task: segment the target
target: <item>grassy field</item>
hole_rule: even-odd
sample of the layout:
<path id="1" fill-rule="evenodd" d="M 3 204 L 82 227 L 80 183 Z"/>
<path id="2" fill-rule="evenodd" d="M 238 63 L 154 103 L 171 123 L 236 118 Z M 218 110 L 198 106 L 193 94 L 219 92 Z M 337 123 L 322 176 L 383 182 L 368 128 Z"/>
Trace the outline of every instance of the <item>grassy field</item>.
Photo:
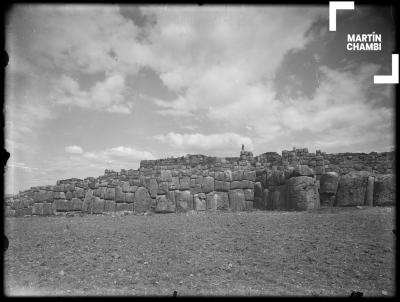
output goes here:
<path id="1" fill-rule="evenodd" d="M 395 235 L 391 232 L 395 227 L 395 207 L 376 207 L 372 208 L 329 208 L 306 212 L 268 212 L 262 211 L 231 213 L 159 214 L 148 216 L 129 216 L 39 217 L 5 218 L 5 234 L 9 237 L 10 245 L 4 256 L 4 286 L 6 295 L 172 295 L 175 290 L 180 295 L 211 295 L 336 296 L 349 296 L 352 291 L 360 291 L 366 296 L 395 295 Z"/>

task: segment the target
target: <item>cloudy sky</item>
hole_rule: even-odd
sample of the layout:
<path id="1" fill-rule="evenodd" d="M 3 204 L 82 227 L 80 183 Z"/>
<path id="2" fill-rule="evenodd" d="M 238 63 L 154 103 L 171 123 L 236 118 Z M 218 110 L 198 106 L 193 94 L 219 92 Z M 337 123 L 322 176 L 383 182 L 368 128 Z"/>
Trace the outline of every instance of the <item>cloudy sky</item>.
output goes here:
<path id="1" fill-rule="evenodd" d="M 337 32 L 328 31 L 328 6 L 168 6 L 20 5 L 12 8 L 7 14 L 6 33 L 6 46 L 10 59 L 6 72 L 5 130 L 6 148 L 11 154 L 6 175 L 6 193 L 18 192 L 31 186 L 53 184 L 59 179 L 102 175 L 105 169 L 138 168 L 140 160 L 195 154 L 218 156 L 238 156 L 242 144 L 255 154 L 307 146 L 313 153 L 317 148 L 327 152 L 367 152 L 392 150 L 394 143 L 394 85 L 373 85 L 373 74 L 391 74 L 391 54 L 394 48 L 394 30 L 390 7 L 357 7 L 354 11 L 338 12 Z M 350 52 L 346 50 L 346 33 L 373 33 L 382 34 L 382 52 Z"/>

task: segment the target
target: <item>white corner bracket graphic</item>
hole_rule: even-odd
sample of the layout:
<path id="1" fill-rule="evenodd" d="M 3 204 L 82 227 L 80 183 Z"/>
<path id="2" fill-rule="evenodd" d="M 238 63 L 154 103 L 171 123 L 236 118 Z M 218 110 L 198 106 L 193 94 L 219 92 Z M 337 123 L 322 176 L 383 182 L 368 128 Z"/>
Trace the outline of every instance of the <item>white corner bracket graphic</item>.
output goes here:
<path id="1" fill-rule="evenodd" d="M 336 31 L 336 12 L 338 9 L 345 10 L 354 10 L 354 1 L 329 1 L 329 31 Z"/>
<path id="2" fill-rule="evenodd" d="M 399 54 L 392 54 L 392 75 L 374 75 L 374 84 L 398 84 L 399 82 Z"/>

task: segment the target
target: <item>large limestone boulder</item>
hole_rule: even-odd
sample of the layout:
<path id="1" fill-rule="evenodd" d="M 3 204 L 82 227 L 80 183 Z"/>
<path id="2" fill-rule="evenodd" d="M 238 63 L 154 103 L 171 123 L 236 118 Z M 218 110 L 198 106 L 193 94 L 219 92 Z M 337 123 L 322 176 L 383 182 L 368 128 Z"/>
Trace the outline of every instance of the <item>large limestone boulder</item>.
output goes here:
<path id="1" fill-rule="evenodd" d="M 118 202 L 125 202 L 125 196 L 123 190 L 123 188 L 119 186 L 116 186 L 115 189 L 115 201 Z"/>
<path id="2" fill-rule="evenodd" d="M 73 183 L 67 183 L 69 184 L 64 184 L 63 190 L 66 191 L 71 191 L 71 192 L 75 190 L 75 184 Z M 61 187 L 62 189 L 62 186 Z"/>
<path id="3" fill-rule="evenodd" d="M 293 171 L 292 174 L 293 177 L 302 176 L 306 176 L 313 177 L 314 173 L 314 171 L 306 165 L 298 165 L 296 166 L 295 166 Z"/>
<path id="4" fill-rule="evenodd" d="M 305 176 L 300 176 L 296 177 L 293 177 L 288 180 L 287 181 L 286 197 L 287 203 L 289 209 L 302 210 L 307 210 L 312 209 L 319 208 L 320 203 L 317 184 L 315 179 L 311 177 Z"/>
<path id="5" fill-rule="evenodd" d="M 178 176 L 173 176 L 172 178 L 171 185 L 172 185 L 176 188 L 174 189 L 179 189 L 179 178 Z"/>
<path id="6" fill-rule="evenodd" d="M 124 181 L 122 185 L 122 191 L 125 193 L 130 192 L 130 186 L 129 181 Z"/>
<path id="7" fill-rule="evenodd" d="M 32 214 L 35 215 L 43 215 L 43 203 L 35 203 L 34 205 L 33 203 L 32 210 Z"/>
<path id="8" fill-rule="evenodd" d="M 43 203 L 44 202 L 53 202 L 54 198 L 53 193 L 54 195 L 53 191 L 44 190 L 40 190 L 38 194 L 38 201 Z"/>
<path id="9" fill-rule="evenodd" d="M 190 210 L 193 210 L 193 195 L 189 192 L 191 191 L 185 190 L 187 191 L 175 191 L 176 195 L 175 194 L 176 204 L 176 208 L 177 212 L 186 212 Z"/>
<path id="10" fill-rule="evenodd" d="M 129 211 L 129 204 L 127 203 L 116 203 L 115 206 L 115 210 L 116 212 Z"/>
<path id="11" fill-rule="evenodd" d="M 256 171 L 244 171 L 243 174 L 243 178 L 244 180 L 248 180 L 252 182 L 255 182 L 256 178 Z"/>
<path id="12" fill-rule="evenodd" d="M 375 179 L 373 176 L 369 176 L 368 179 L 366 193 L 365 204 L 368 206 L 373 206 L 373 197 L 374 185 Z"/>
<path id="13" fill-rule="evenodd" d="M 166 195 L 169 201 L 170 200 L 176 207 L 176 191 L 178 190 L 173 190 L 175 191 L 169 191 L 167 195 Z"/>
<path id="14" fill-rule="evenodd" d="M 158 184 L 156 179 L 152 178 L 151 180 L 150 178 L 150 184 L 149 191 L 151 198 L 156 198 L 158 189 Z"/>
<path id="15" fill-rule="evenodd" d="M 228 193 L 226 192 L 212 192 L 208 194 L 207 195 L 207 209 L 214 210 L 228 210 L 229 208 L 229 200 Z"/>
<path id="16" fill-rule="evenodd" d="M 129 203 L 133 203 L 134 201 L 134 193 L 133 193 L 127 192 L 129 193 L 124 193 L 124 202 Z"/>
<path id="17" fill-rule="evenodd" d="M 240 189 L 242 188 L 242 184 L 241 181 L 232 181 L 230 184 L 230 190 Z"/>
<path id="18" fill-rule="evenodd" d="M 235 181 L 239 181 L 243 180 L 243 170 L 235 170 L 237 171 L 233 171 L 232 174 L 232 180 Z"/>
<path id="19" fill-rule="evenodd" d="M 23 208 L 15 210 L 15 216 L 17 217 L 21 217 L 27 215 L 32 215 L 32 208 Z"/>
<path id="20" fill-rule="evenodd" d="M 208 193 L 206 197 L 206 209 L 210 211 L 216 211 L 218 206 L 218 203 L 216 198 L 214 198 L 214 196 L 215 192 L 210 192 L 212 193 Z"/>
<path id="21" fill-rule="evenodd" d="M 374 186 L 373 199 L 373 205 L 377 206 L 381 206 L 396 205 L 395 196 L 396 192 L 395 174 L 385 174 L 383 175 L 378 175 L 375 180 Z"/>
<path id="22" fill-rule="evenodd" d="M 85 197 L 82 206 L 82 211 L 86 213 L 92 213 L 93 205 L 93 197 L 92 199 L 94 192 L 92 190 L 88 190 L 85 195 Z"/>
<path id="23" fill-rule="evenodd" d="M 349 173 L 341 176 L 339 182 L 335 200 L 335 206 L 352 206 L 365 205 L 366 189 L 367 189 L 368 179 L 371 173 L 366 171 L 353 171 Z"/>
<path id="24" fill-rule="evenodd" d="M 170 170 L 163 170 L 162 169 L 160 178 L 162 182 L 171 182 L 172 180 L 172 174 Z"/>
<path id="25" fill-rule="evenodd" d="M 67 191 L 65 194 L 65 199 L 70 200 L 73 198 L 73 193 L 71 191 Z"/>
<path id="26" fill-rule="evenodd" d="M 175 213 L 176 207 L 175 202 L 171 200 L 165 195 L 158 195 L 156 198 L 156 207 L 154 211 L 157 213 Z"/>
<path id="27" fill-rule="evenodd" d="M 256 184 L 255 182 L 254 193 L 254 208 L 262 210 L 267 210 L 267 203 L 269 191 L 268 189 L 263 189 L 261 182 L 257 182 Z"/>
<path id="28" fill-rule="evenodd" d="M 285 184 L 286 180 L 284 171 L 274 170 L 268 170 L 266 176 L 266 184 L 264 184 L 264 188 L 265 187 L 277 186 Z"/>
<path id="29" fill-rule="evenodd" d="M 246 209 L 246 205 L 244 191 L 241 189 L 236 189 L 234 190 L 230 190 L 228 194 L 229 198 L 229 207 L 234 211 L 243 211 Z"/>
<path id="30" fill-rule="evenodd" d="M 83 188 L 77 187 L 76 186 L 74 193 L 74 197 L 78 198 L 82 198 L 82 200 L 85 196 L 85 190 Z"/>
<path id="31" fill-rule="evenodd" d="M 105 200 L 105 206 L 104 211 L 107 212 L 115 212 L 116 206 L 116 202 L 113 200 Z"/>
<path id="32" fill-rule="evenodd" d="M 244 190 L 245 200 L 248 201 L 254 201 L 254 190 L 252 189 L 244 189 L 243 192 Z"/>
<path id="33" fill-rule="evenodd" d="M 241 184 L 241 188 L 244 189 L 254 189 L 254 182 L 246 179 L 245 179 L 240 182 Z"/>
<path id="34" fill-rule="evenodd" d="M 106 199 L 107 187 L 100 187 L 97 189 L 95 190 L 98 190 L 99 193 L 96 195 L 94 196 L 104 199 Z M 89 191 L 91 191 L 90 189 Z"/>
<path id="35" fill-rule="evenodd" d="M 55 185 L 53 189 L 54 192 L 63 192 L 64 191 L 61 187 L 60 185 Z"/>
<path id="36" fill-rule="evenodd" d="M 58 191 L 54 191 L 53 194 L 54 199 L 66 199 L 66 196 L 64 192 Z"/>
<path id="37" fill-rule="evenodd" d="M 16 215 L 16 210 L 11 208 L 10 206 L 6 206 L 5 212 L 5 216 L 8 217 L 15 217 Z"/>
<path id="38" fill-rule="evenodd" d="M 186 176 L 179 178 L 179 190 L 184 191 L 189 190 L 190 188 L 190 177 Z"/>
<path id="39" fill-rule="evenodd" d="M 253 204 L 254 208 L 261 210 L 266 210 L 263 205 L 263 198 L 261 197 L 256 197 L 255 195 Z"/>
<path id="40" fill-rule="evenodd" d="M 250 211 L 254 209 L 254 202 L 250 200 L 246 200 L 245 203 L 245 209 L 246 211 Z"/>
<path id="41" fill-rule="evenodd" d="M 72 209 L 70 210 L 75 211 L 81 211 L 82 209 L 82 207 L 83 203 L 81 199 L 77 198 L 72 198 L 71 203 L 72 201 Z"/>
<path id="42" fill-rule="evenodd" d="M 193 186 L 191 184 L 190 191 L 192 195 L 197 194 L 202 192 L 202 185 L 200 184 L 195 183 Z"/>
<path id="43" fill-rule="evenodd" d="M 263 187 L 261 182 L 255 182 L 254 185 L 254 196 L 257 197 L 262 197 L 263 195 Z"/>
<path id="44" fill-rule="evenodd" d="M 214 178 L 209 176 L 203 178 L 202 188 L 202 192 L 204 193 L 208 193 L 214 191 Z"/>
<path id="45" fill-rule="evenodd" d="M 222 181 L 228 181 L 228 182 L 232 181 L 233 177 L 233 175 L 232 171 L 228 170 L 224 170 L 226 171 L 216 171 L 214 175 L 215 179 L 215 180 Z"/>
<path id="46" fill-rule="evenodd" d="M 143 213 L 149 210 L 151 205 L 151 198 L 149 193 L 147 189 L 143 187 L 139 187 L 135 193 L 134 200 L 134 211 L 137 213 Z"/>
<path id="47" fill-rule="evenodd" d="M 201 198 L 200 198 L 199 194 L 195 194 L 197 195 L 194 195 L 193 200 L 194 206 L 194 210 L 199 211 L 206 211 L 206 200 Z"/>
<path id="48" fill-rule="evenodd" d="M 274 188 L 274 191 L 271 191 L 270 196 L 272 209 L 275 210 L 286 210 L 290 207 L 288 207 L 287 196 L 287 186 L 286 184 Z"/>
<path id="49" fill-rule="evenodd" d="M 50 215 L 54 215 L 55 209 L 54 205 L 51 203 L 44 203 L 43 206 L 43 215 L 47 216 Z"/>
<path id="50" fill-rule="evenodd" d="M 138 188 L 138 186 L 131 186 L 130 184 L 129 188 L 129 192 L 131 193 L 135 193 Z"/>
<path id="51" fill-rule="evenodd" d="M 164 195 L 168 194 L 169 190 L 169 184 L 171 183 L 167 182 L 161 182 L 158 184 L 158 188 L 157 193 L 159 195 Z M 154 197 L 150 194 L 150 195 L 152 198 Z"/>
<path id="52" fill-rule="evenodd" d="M 92 214 L 102 214 L 104 212 L 105 208 L 105 200 L 97 197 L 92 197 L 93 199 L 93 203 Z"/>
<path id="53" fill-rule="evenodd" d="M 114 187 L 107 187 L 106 190 L 105 198 L 103 199 L 111 200 L 115 200 L 115 198 L 116 194 L 115 196 L 116 191 Z"/>
<path id="54" fill-rule="evenodd" d="M 22 208 L 23 208 L 23 202 L 19 199 L 14 199 L 11 204 L 11 208 L 15 210 Z"/>
<path id="55" fill-rule="evenodd" d="M 63 200 L 59 199 L 54 201 L 55 208 L 57 212 L 65 212 L 70 211 L 69 205 L 70 205 L 69 201 L 67 200 Z"/>
<path id="56" fill-rule="evenodd" d="M 320 190 L 319 188 L 320 195 L 320 199 L 321 205 L 332 206 L 333 206 L 335 199 L 336 193 L 338 188 L 339 180 L 339 174 L 335 172 L 328 172 L 322 175 L 321 174 L 320 183 Z"/>

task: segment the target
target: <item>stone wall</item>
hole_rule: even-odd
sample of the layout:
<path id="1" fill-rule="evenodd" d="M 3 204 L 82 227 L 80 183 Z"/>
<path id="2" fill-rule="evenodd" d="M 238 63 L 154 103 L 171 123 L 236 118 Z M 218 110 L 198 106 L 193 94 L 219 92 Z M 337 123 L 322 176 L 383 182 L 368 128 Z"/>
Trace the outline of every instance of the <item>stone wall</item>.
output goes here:
<path id="1" fill-rule="evenodd" d="M 141 213 L 150 211 L 160 213 L 184 212 L 192 210 L 199 211 L 243 211 L 255 208 L 263 210 L 306 210 L 326 206 L 381 205 L 395 205 L 395 195 L 393 153 L 351 153 L 327 154 L 323 152 L 309 153 L 307 148 L 295 149 L 290 151 L 284 150 L 281 155 L 274 152 L 267 152 L 254 157 L 252 153 L 242 149 L 239 157 L 221 158 L 198 155 L 188 155 L 184 157 L 141 161 L 139 169 L 122 170 L 118 172 L 108 169 L 100 178 L 89 177 L 82 180 L 75 178 L 56 181 L 56 185 L 33 187 L 18 194 L 6 201 L 6 216 L 45 215 L 53 215 L 58 212 L 72 212 L 76 211 L 91 214 L 100 214 L 105 212 L 126 211 Z"/>

